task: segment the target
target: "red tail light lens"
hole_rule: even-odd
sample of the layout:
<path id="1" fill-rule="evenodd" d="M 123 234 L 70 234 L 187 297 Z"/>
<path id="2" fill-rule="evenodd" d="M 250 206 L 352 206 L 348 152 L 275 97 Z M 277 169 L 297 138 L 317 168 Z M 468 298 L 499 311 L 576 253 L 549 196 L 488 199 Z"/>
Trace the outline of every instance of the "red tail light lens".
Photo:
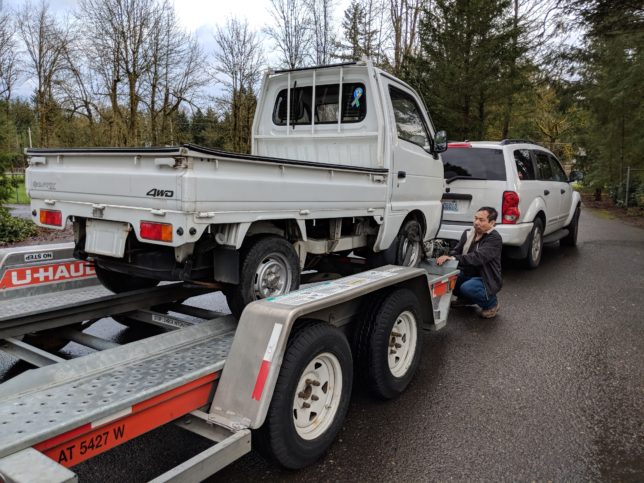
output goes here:
<path id="1" fill-rule="evenodd" d="M 160 223 L 145 221 L 140 221 L 140 234 L 142 238 L 147 239 L 168 242 L 172 242 L 172 235 L 173 229 L 171 224 Z"/>
<path id="2" fill-rule="evenodd" d="M 39 215 L 40 223 L 47 225 L 56 226 L 62 226 L 62 215 L 61 211 L 41 209 Z"/>
<path id="3" fill-rule="evenodd" d="M 519 196 L 516 192 L 510 191 L 506 191 L 503 193 L 502 208 L 502 224 L 516 224 L 520 216 L 519 205 Z"/>

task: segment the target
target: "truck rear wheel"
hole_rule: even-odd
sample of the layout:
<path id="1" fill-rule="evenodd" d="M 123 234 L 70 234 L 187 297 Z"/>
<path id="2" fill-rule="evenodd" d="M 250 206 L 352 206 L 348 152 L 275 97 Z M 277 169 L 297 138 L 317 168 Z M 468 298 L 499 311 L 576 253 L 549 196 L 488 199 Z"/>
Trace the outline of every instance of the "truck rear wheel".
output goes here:
<path id="1" fill-rule="evenodd" d="M 100 266 L 99 263 L 95 263 L 95 270 L 98 279 L 105 288 L 115 293 L 119 293 L 142 289 L 155 287 L 159 284 L 158 280 L 143 278 L 109 270 Z"/>
<path id="2" fill-rule="evenodd" d="M 292 335 L 287 347 L 265 422 L 256 432 L 254 439 L 260 452 L 285 468 L 298 469 L 313 463 L 323 455 L 339 433 L 348 409 L 352 387 L 353 373 L 351 350 L 346 338 L 340 330 L 325 323 L 318 322 L 303 327 Z"/>
<path id="3" fill-rule="evenodd" d="M 420 306 L 416 295 L 408 289 L 397 289 L 390 293 L 380 302 L 373 305 L 357 330 L 354 341 L 354 345 L 360 379 L 366 381 L 367 387 L 373 394 L 382 399 L 392 399 L 402 393 L 410 383 L 419 365 L 422 346 L 419 330 Z"/>
<path id="4" fill-rule="evenodd" d="M 279 236 L 266 236 L 268 237 L 254 238 L 250 239 L 246 246 L 242 248 L 239 284 L 225 291 L 225 293 L 230 310 L 235 317 L 239 318 L 245 306 L 256 300 L 285 294 L 299 288 L 300 280 L 299 259 L 292 244 Z"/>

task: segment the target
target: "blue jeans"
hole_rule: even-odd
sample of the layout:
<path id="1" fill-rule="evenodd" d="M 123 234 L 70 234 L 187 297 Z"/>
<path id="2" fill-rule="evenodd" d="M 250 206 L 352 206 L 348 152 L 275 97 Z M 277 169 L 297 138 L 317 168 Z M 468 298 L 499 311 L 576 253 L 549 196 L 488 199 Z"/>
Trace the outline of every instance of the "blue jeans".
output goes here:
<path id="1" fill-rule="evenodd" d="M 455 287 L 454 293 L 458 298 L 479 306 L 481 309 L 486 310 L 496 306 L 498 302 L 496 295 L 488 296 L 485 286 L 481 277 L 470 277 L 466 276 L 461 272 L 458 276 Z"/>

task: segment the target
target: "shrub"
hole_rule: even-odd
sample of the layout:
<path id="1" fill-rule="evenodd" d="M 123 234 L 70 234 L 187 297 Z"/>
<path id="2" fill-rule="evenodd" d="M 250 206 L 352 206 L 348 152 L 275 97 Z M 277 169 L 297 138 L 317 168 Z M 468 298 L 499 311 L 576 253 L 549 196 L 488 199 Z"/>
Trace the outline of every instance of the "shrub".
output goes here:
<path id="1" fill-rule="evenodd" d="M 12 243 L 21 241 L 38 233 L 37 226 L 32 221 L 13 217 L 6 208 L 0 206 L 0 243 Z"/>

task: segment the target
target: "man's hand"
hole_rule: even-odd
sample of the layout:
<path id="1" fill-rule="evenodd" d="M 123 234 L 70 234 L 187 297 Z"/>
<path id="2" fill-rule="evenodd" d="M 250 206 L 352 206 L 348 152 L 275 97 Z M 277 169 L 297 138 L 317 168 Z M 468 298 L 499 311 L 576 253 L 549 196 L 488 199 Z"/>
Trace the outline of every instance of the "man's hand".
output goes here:
<path id="1" fill-rule="evenodd" d="M 438 257 L 436 261 L 437 265 L 441 266 L 442 265 L 447 261 L 452 259 L 452 257 L 447 255 L 443 255 L 443 256 Z"/>

